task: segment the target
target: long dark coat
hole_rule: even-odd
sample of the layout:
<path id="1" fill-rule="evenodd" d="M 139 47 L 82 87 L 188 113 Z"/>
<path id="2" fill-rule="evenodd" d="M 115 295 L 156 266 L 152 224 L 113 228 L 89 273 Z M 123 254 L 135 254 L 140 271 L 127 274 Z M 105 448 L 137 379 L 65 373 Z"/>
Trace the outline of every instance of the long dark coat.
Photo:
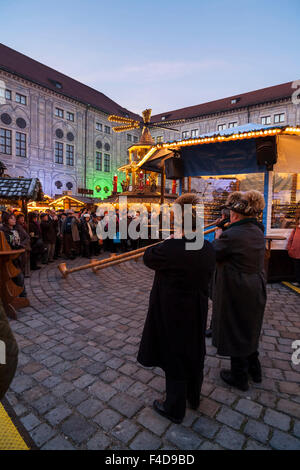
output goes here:
<path id="1" fill-rule="evenodd" d="M 51 220 L 45 221 L 47 220 L 43 221 L 42 221 L 40 225 L 42 236 L 44 243 L 49 244 L 55 244 L 57 236 L 56 226 L 55 225 L 55 221 Z"/>
<path id="2" fill-rule="evenodd" d="M 185 250 L 186 239 L 168 239 L 158 245 L 148 248 L 144 255 L 144 262 L 147 267 L 155 270 L 155 277 L 150 296 L 149 308 L 139 349 L 138 360 L 141 364 L 147 367 L 156 366 L 162 368 L 168 377 L 178 380 L 185 380 L 199 376 L 202 372 L 205 354 L 205 334 L 208 306 L 208 287 L 215 265 L 215 253 L 210 243 L 205 241 L 202 250 Z"/>
<path id="3" fill-rule="evenodd" d="M 264 257 L 265 247 L 264 236 L 261 226 L 252 218 L 233 223 L 217 240 L 212 241 L 216 253 L 217 267 L 214 279 L 213 292 L 213 315 L 212 319 L 213 335 L 212 343 L 217 349 L 218 354 L 225 356 L 239 357 L 248 356 L 257 350 L 266 301 L 266 285 L 264 271 Z"/>

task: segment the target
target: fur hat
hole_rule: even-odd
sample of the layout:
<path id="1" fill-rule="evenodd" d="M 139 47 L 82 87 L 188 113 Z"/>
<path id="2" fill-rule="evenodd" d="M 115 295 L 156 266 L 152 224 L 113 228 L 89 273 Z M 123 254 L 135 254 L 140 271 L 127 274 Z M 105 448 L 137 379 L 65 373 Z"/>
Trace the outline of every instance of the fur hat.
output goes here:
<path id="1" fill-rule="evenodd" d="M 250 191 L 245 192 L 243 196 L 244 199 L 248 201 L 248 206 L 245 212 L 245 215 L 249 215 L 250 216 L 256 215 L 262 212 L 265 206 L 265 201 L 263 196 L 259 191 L 253 190 L 248 190 Z"/>
<path id="2" fill-rule="evenodd" d="M 245 216 L 255 216 L 259 214 L 263 210 L 265 206 L 265 202 L 263 196 L 259 191 L 252 190 L 243 193 L 239 191 L 234 192 L 229 195 L 226 202 L 226 207 L 231 210 L 235 212 L 239 213 Z"/>
<path id="3" fill-rule="evenodd" d="M 177 198 L 174 202 L 174 203 L 178 204 L 182 207 L 184 207 L 185 204 L 190 204 L 193 206 L 194 206 L 200 203 L 200 198 L 194 193 L 185 193 Z"/>

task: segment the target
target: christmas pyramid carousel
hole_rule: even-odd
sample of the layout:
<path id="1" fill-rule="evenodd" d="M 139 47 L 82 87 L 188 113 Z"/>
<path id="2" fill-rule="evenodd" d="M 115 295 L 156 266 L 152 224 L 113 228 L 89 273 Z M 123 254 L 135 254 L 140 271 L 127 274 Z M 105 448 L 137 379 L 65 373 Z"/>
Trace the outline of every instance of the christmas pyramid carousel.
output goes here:
<path id="1" fill-rule="evenodd" d="M 142 128 L 142 133 L 139 142 L 128 148 L 129 158 L 129 163 L 121 167 L 117 170 L 125 173 L 125 177 L 121 184 L 122 188 L 122 192 L 117 193 L 117 176 L 114 177 L 114 186 L 112 195 L 103 201 L 103 204 L 111 203 L 118 204 L 119 196 L 126 196 L 128 205 L 139 203 L 149 204 L 154 203 L 171 203 L 177 198 L 176 189 L 176 181 L 173 182 L 171 195 L 165 191 L 165 175 L 156 172 L 146 171 L 141 168 L 144 158 L 153 148 L 155 151 L 155 143 L 150 132 L 150 127 L 162 127 L 166 130 L 166 127 L 150 123 L 151 117 L 151 109 L 147 109 L 142 112 L 143 120 L 142 122 L 131 119 L 114 115 L 109 116 L 109 121 L 118 123 L 123 125 L 113 127 L 114 132 L 123 132 L 139 128 Z"/>

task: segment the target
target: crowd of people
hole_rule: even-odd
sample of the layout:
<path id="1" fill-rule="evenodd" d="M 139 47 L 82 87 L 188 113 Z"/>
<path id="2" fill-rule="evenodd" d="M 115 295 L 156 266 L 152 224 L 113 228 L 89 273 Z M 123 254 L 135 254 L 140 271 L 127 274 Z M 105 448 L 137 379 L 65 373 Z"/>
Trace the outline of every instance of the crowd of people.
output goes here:
<path id="1" fill-rule="evenodd" d="M 108 221 L 108 211 L 101 216 L 96 213 L 85 208 L 80 211 L 47 209 L 44 213 L 30 212 L 27 218 L 18 210 L 0 212 L 0 231 L 3 231 L 7 241 L 12 250 L 25 249 L 24 253 L 13 262 L 20 269 L 20 273 L 12 280 L 19 286 L 24 287 L 21 296 L 26 297 L 26 292 L 24 279 L 30 275 L 30 271 L 34 271 L 60 258 L 65 259 L 74 259 L 81 256 L 87 258 L 97 256 L 106 251 L 111 253 L 128 251 L 138 248 L 142 241 L 129 238 L 121 239 L 117 236 L 113 238 L 108 237 L 103 239 L 97 235 L 97 226 L 101 221 L 105 231 L 107 231 Z M 125 214 L 128 224 L 135 218 L 140 216 L 140 212 L 136 211 L 133 215 Z M 115 209 L 116 235 L 119 230 L 119 210 Z"/>

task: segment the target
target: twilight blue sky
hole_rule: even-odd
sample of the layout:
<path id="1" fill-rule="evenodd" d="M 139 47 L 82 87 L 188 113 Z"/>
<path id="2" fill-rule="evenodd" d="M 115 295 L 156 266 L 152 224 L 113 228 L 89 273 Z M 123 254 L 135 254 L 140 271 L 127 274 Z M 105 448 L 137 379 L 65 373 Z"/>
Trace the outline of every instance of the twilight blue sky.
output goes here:
<path id="1" fill-rule="evenodd" d="M 13 0 L 7 1 L 1 0 L 1 17 L 0 42 L 97 89 L 127 108 L 139 113 L 146 107 L 152 107 L 154 114 L 298 79 L 300 78 L 300 0 L 294 0 L 209 0 L 151 0 L 104 0 Z"/>

